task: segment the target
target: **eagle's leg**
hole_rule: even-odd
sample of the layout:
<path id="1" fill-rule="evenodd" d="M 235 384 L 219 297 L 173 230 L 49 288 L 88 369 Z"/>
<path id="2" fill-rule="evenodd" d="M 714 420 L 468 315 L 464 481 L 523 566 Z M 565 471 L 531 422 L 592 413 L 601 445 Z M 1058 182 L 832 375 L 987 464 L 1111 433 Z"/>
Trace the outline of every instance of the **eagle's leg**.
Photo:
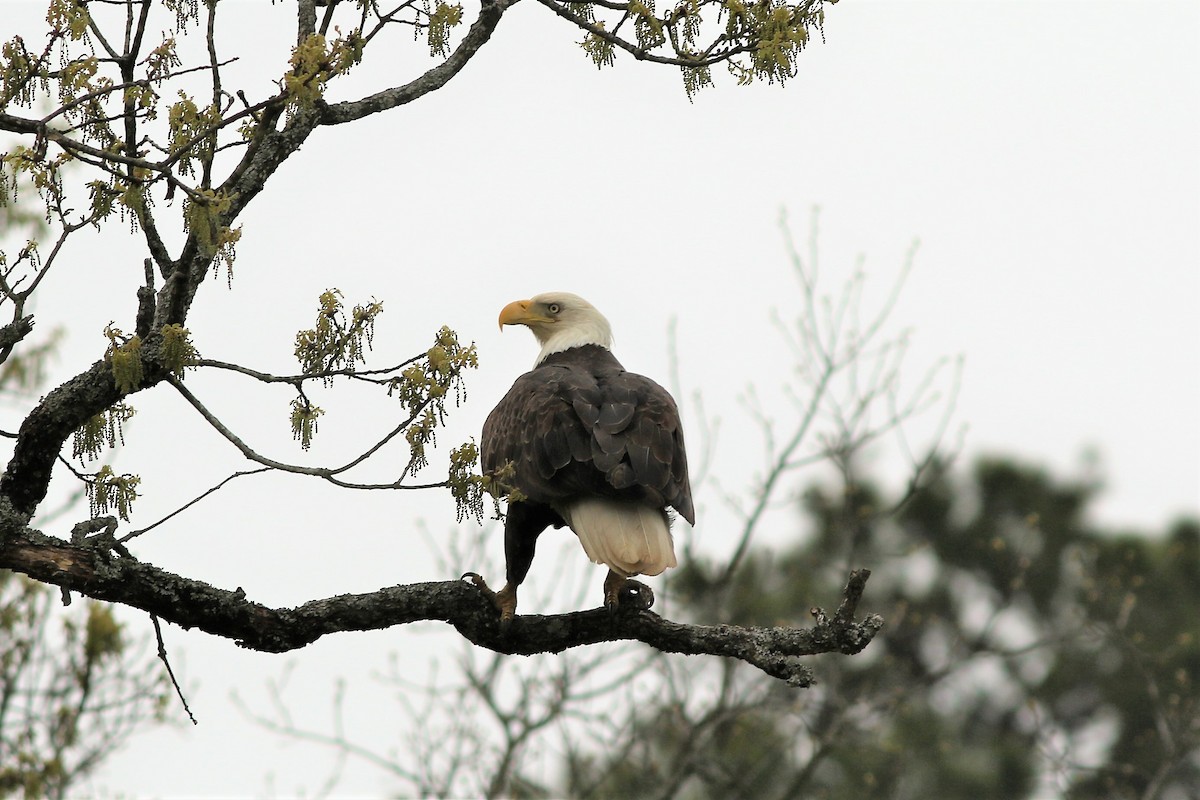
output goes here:
<path id="1" fill-rule="evenodd" d="M 604 606 L 611 613 L 615 612 L 619 605 L 619 595 L 627 580 L 626 577 L 610 569 L 604 583 Z"/>
<path id="2" fill-rule="evenodd" d="M 500 627 L 502 631 L 506 631 L 512 623 L 517 605 L 517 585 L 507 581 L 504 587 L 494 595 L 493 602 L 500 613 Z"/>

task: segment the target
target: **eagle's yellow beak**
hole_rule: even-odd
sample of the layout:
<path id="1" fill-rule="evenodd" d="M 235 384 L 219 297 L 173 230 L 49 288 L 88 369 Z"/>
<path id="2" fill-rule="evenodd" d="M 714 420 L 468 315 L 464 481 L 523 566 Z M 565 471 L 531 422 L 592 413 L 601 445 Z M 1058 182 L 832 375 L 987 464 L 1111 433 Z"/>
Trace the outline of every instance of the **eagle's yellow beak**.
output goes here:
<path id="1" fill-rule="evenodd" d="M 535 324 L 550 322 L 551 318 L 542 315 L 531 311 L 532 302 L 528 300 L 518 300 L 510 303 L 503 308 L 499 316 L 499 325 L 502 332 L 504 325 L 520 324 L 529 326 Z"/>

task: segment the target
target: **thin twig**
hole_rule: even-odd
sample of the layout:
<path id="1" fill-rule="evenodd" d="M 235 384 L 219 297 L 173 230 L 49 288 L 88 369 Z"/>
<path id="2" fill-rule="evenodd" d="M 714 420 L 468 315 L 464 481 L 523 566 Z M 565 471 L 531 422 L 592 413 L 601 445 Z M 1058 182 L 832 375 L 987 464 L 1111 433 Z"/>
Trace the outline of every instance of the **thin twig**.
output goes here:
<path id="1" fill-rule="evenodd" d="M 119 538 L 117 542 L 122 543 L 144 534 L 166 522 L 222 488 L 228 483 L 237 478 L 249 475 L 264 473 L 272 469 L 265 466 L 257 469 L 237 472 L 227 477 L 219 483 L 207 490 L 173 512 L 144 528 L 133 531 Z"/>
<path id="2" fill-rule="evenodd" d="M 187 715 L 194 725 L 199 725 L 190 708 L 169 662 L 158 617 L 153 614 L 149 614 L 154 628 L 157 642 L 157 656 L 163 662 L 172 683 Z"/>

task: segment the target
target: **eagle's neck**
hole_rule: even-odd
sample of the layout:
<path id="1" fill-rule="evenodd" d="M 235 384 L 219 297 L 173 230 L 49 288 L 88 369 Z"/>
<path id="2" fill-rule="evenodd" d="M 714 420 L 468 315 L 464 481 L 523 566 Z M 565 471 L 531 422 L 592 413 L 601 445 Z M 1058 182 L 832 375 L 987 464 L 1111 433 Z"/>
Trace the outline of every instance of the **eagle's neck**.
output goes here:
<path id="1" fill-rule="evenodd" d="M 593 344 L 589 344 L 550 354 L 534 367 L 568 366 L 582 368 L 595 374 L 599 374 L 613 369 L 623 371 L 623 367 L 609 349 Z"/>
<path id="2" fill-rule="evenodd" d="M 593 318 L 574 321 L 573 325 L 552 330 L 544 339 L 539 335 L 542 347 L 535 361 L 534 367 L 541 365 L 548 356 L 575 348 L 591 345 L 610 350 L 612 343 L 611 329 L 605 319 L 598 314 Z"/>

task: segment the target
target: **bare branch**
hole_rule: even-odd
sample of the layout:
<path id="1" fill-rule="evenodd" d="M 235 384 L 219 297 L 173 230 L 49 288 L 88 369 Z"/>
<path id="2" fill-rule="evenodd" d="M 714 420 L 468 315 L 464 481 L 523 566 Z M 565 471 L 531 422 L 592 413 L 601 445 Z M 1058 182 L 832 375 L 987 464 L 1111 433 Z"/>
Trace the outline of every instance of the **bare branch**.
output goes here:
<path id="1" fill-rule="evenodd" d="M 270 468 L 264 466 L 257 469 L 235 472 L 187 503 L 155 522 L 143 528 L 132 531 L 119 538 L 116 542 L 123 543 L 142 535 L 168 521 L 222 488 L 227 484 L 237 478 L 267 472 Z"/>
<path id="2" fill-rule="evenodd" d="M 6 361 L 16 345 L 32 332 L 34 326 L 33 315 L 26 315 L 12 322 L 0 327 L 0 363 Z"/>
<path id="3" fill-rule="evenodd" d="M 374 383 L 387 384 L 388 380 L 373 379 L 373 376 L 394 374 L 425 357 L 426 353 L 422 353 L 391 367 L 372 369 L 360 369 L 340 368 L 311 373 L 280 376 L 262 372 L 239 364 L 208 359 L 197 359 L 188 366 L 215 368 L 240 373 L 264 383 L 283 383 L 298 385 L 305 381 L 339 377 L 363 380 Z"/>

